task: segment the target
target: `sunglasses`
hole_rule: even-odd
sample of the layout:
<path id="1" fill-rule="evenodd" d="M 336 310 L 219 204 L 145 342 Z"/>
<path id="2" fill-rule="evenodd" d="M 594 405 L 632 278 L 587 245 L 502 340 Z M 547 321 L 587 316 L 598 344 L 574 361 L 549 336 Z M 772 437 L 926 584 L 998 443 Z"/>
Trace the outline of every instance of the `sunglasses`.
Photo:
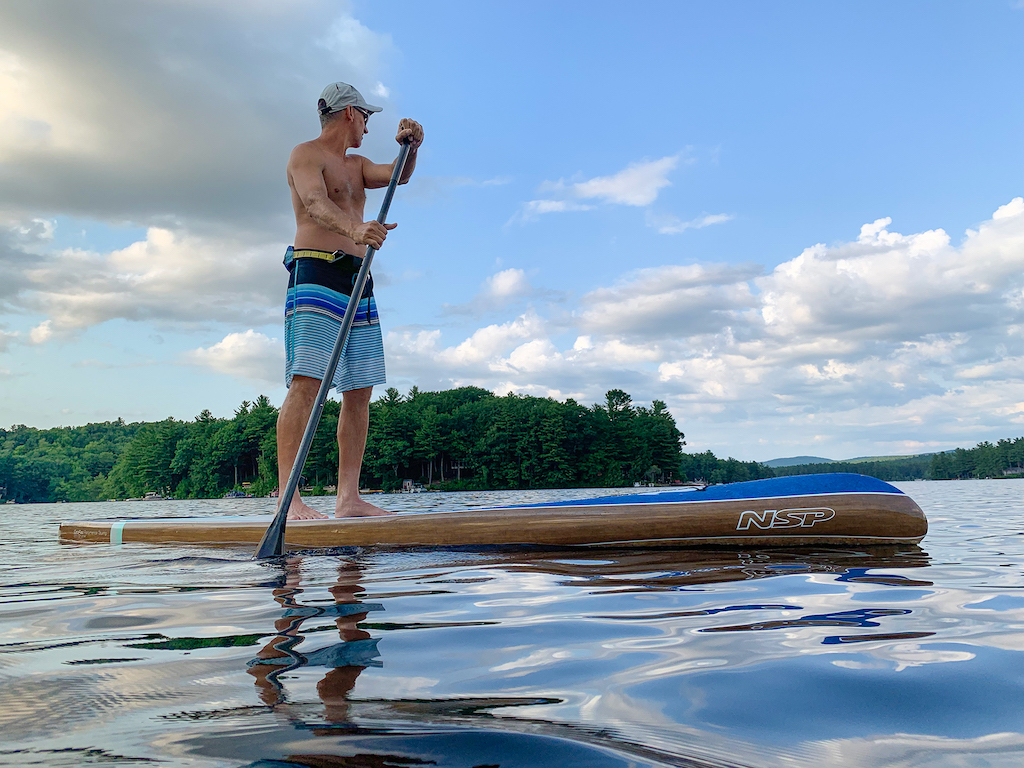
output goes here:
<path id="1" fill-rule="evenodd" d="M 352 108 L 362 115 L 364 119 L 364 125 L 367 124 L 372 113 L 359 107 L 353 105 Z"/>

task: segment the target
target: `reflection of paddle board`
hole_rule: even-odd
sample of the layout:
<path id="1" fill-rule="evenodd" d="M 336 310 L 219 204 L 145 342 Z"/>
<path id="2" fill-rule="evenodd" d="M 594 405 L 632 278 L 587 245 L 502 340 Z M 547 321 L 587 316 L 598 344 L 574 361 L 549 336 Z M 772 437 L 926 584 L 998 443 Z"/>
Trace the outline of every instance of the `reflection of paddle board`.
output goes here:
<path id="1" fill-rule="evenodd" d="M 638 544 L 648 546 L 781 546 L 916 543 L 927 533 L 927 521 L 920 507 L 900 490 L 880 480 L 853 474 L 823 474 L 776 478 L 709 487 L 703 490 L 676 490 L 497 508 L 402 514 L 384 517 L 292 521 L 287 524 L 287 544 L 292 547 L 382 546 L 479 546 L 524 544 L 562 546 L 588 546 Z M 133 542 L 217 544 L 258 544 L 271 519 L 266 516 L 67 522 L 59 527 L 62 540 L 111 543 Z"/>

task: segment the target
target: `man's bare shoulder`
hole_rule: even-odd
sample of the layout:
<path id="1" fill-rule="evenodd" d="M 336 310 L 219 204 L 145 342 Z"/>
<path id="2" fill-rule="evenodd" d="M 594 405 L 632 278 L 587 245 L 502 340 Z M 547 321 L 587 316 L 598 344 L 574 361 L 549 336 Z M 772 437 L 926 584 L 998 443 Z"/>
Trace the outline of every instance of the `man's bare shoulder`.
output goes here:
<path id="1" fill-rule="evenodd" d="M 291 168 L 297 165 L 307 165 L 312 164 L 323 165 L 325 161 L 324 151 L 316 140 L 313 140 L 301 143 L 294 147 L 290 155 L 288 166 Z"/>

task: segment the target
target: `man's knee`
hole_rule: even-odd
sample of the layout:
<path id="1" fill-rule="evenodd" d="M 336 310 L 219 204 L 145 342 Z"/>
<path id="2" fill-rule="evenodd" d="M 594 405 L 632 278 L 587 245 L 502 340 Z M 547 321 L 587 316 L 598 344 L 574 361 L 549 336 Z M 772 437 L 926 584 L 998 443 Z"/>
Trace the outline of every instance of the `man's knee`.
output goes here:
<path id="1" fill-rule="evenodd" d="M 372 387 L 366 387 L 364 388 L 350 390 L 343 392 L 343 402 L 345 406 L 360 408 L 368 407 L 372 394 Z"/>
<path id="2" fill-rule="evenodd" d="M 296 375 L 293 376 L 288 389 L 289 394 L 294 391 L 297 394 L 305 394 L 311 391 L 315 394 L 319 389 L 322 380 L 304 376 Z"/>

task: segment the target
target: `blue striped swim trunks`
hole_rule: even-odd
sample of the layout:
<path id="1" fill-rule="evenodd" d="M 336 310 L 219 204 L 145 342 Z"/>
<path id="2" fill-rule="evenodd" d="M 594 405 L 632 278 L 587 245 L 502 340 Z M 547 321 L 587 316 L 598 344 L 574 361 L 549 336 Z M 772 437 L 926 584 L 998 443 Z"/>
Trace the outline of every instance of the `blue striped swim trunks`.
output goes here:
<path id="1" fill-rule="evenodd" d="M 293 248 L 288 246 L 284 262 L 290 273 L 285 307 L 286 385 L 290 386 L 293 376 L 299 375 L 322 380 L 339 333 L 341 324 L 362 259 L 351 255 L 343 255 L 332 261 L 315 258 L 293 258 Z M 370 277 L 367 282 L 357 308 L 357 312 L 332 383 L 340 392 L 385 384 L 385 369 L 382 336 Z"/>

